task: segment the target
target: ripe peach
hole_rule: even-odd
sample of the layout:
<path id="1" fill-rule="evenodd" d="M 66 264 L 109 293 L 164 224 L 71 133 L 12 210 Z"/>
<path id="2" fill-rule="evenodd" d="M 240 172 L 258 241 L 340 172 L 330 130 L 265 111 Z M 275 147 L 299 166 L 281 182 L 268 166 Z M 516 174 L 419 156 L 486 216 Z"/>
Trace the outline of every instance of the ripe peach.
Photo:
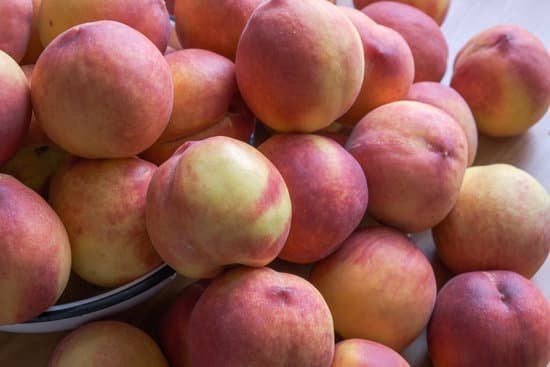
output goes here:
<path id="1" fill-rule="evenodd" d="M 436 22 L 426 14 L 414 7 L 392 1 L 377 1 L 361 10 L 377 23 L 393 29 L 400 33 L 407 42 L 411 49 L 414 58 L 415 68 L 415 82 L 422 81 L 440 81 L 445 73 L 447 65 L 448 53 L 448 46 L 444 36 L 441 30 Z"/>
<path id="2" fill-rule="evenodd" d="M 427 324 L 436 299 L 436 281 L 431 265 L 425 256 L 401 233 L 388 227 L 375 227 L 358 231 L 351 235 L 335 253 L 317 263 L 311 271 L 310 280 L 319 290 L 327 302 L 334 318 L 336 332 L 346 339 L 353 338 L 364 338 L 380 343 L 399 351 L 413 341 Z"/>
<path id="3" fill-rule="evenodd" d="M 507 164 L 493 164 L 495 165 L 472 167 L 467 169 L 456 205 L 445 219 L 432 230 L 438 254 L 446 266 L 455 273 L 479 270 L 508 270 L 517 272 L 528 278 L 532 277 L 543 264 L 550 251 L 550 197 L 542 185 L 526 172 Z"/>
<path id="4" fill-rule="evenodd" d="M 228 135 L 239 139 L 243 131 L 242 140 L 249 140 L 254 126 L 254 119 L 238 95 L 233 62 L 226 58 L 210 51 L 197 49 L 186 49 L 171 53 L 165 57 L 171 69 L 174 85 L 174 107 L 167 127 L 157 141 L 142 156 L 159 164 L 168 159 L 177 148 L 186 141 L 217 135 Z"/>
<path id="5" fill-rule="evenodd" d="M 57 172 L 51 182 L 49 199 L 52 206 L 66 226 L 71 243 L 73 271 L 86 281 L 102 287 L 115 287 L 128 283 L 160 265 L 162 261 L 151 245 L 145 226 L 145 201 L 149 183 L 156 169 L 155 165 L 137 158 L 125 158 L 108 160 L 78 160 L 64 167 Z"/>
<path id="6" fill-rule="evenodd" d="M 24 56 L 31 34 L 31 30 L 33 5 L 31 0 L 2 0 L 0 3 L 0 22 L 1 26 L 0 39 L 0 50 L 6 53 L 18 63 Z"/>
<path id="7" fill-rule="evenodd" d="M 335 349 L 335 356 L 331 367 L 410 367 L 408 363 L 396 352 L 390 348 L 378 343 L 362 339 L 349 339 L 337 343 Z"/>
<path id="8" fill-rule="evenodd" d="M 523 133 L 543 117 L 550 105 L 550 56 L 543 43 L 525 29 L 515 25 L 500 25 L 484 31 L 473 37 L 462 49 L 456 57 L 451 85 L 464 97 L 472 110 L 480 132 L 493 136 L 511 136 Z"/>
<path id="9" fill-rule="evenodd" d="M 289 366 L 312 367 L 330 367 L 334 351 L 334 334 L 332 317 L 326 303 L 316 289 L 304 279 L 292 274 L 283 273 L 267 268 L 246 268 L 242 267 L 230 271 L 213 281 L 204 292 L 198 301 L 191 315 L 188 334 L 191 366 L 256 367 L 278 367 Z"/>
<path id="10" fill-rule="evenodd" d="M 459 275 L 449 281 L 439 293 L 432 317 L 428 327 L 428 345 L 430 355 L 435 367 L 497 366 L 502 367 L 528 366 L 533 367 L 546 367 L 550 359 L 550 304 L 543 294 L 533 283 L 516 273 L 505 271 L 492 271 L 490 272 L 473 272 Z"/>
<path id="11" fill-rule="evenodd" d="M 228 58 L 234 60 L 239 39 L 248 20 L 253 12 L 264 0 L 204 0 L 200 1 L 188 0 L 177 0 L 175 9 L 176 30 L 181 43 L 184 48 L 197 48 L 210 50 Z"/>
<path id="12" fill-rule="evenodd" d="M 236 60 L 236 73 L 239 89 L 245 102 L 259 119 L 272 129 L 283 132 L 312 132 L 326 127 L 348 110 L 358 95 L 363 81 L 364 71 L 364 59 L 362 43 L 357 30 L 341 11 L 328 1 L 310 0 L 295 1 L 289 0 L 269 0 L 258 7 L 249 20 L 238 44 Z"/>
<path id="13" fill-rule="evenodd" d="M 70 367 L 74 366 L 87 367 L 122 366 L 143 367 L 168 367 L 168 363 L 156 343 L 145 333 L 132 325 L 115 321 L 99 321 L 90 323 L 79 328 L 65 336 L 56 347 L 50 358 L 48 367 Z"/>
<path id="14" fill-rule="evenodd" d="M 69 241 L 66 230 L 57 215 L 39 195 L 9 175 L 0 174 L 0 253 L 0 266 L 2 270 L 0 278 L 0 324 L 7 324 L 24 322 L 40 314 L 55 303 L 65 288 L 69 277 L 71 266 L 71 255 Z"/>
<path id="15" fill-rule="evenodd" d="M 167 46 L 170 30 L 169 15 L 164 0 L 42 0 L 39 17 L 39 32 L 41 41 L 44 46 L 48 45 L 61 33 L 79 24 L 103 20 L 109 20 L 123 23 L 140 32 L 152 42 L 163 53 Z M 109 33 L 109 29 L 104 31 Z"/>
<path id="16" fill-rule="evenodd" d="M 477 152 L 478 142 L 478 134 L 475 120 L 471 111 L 468 105 L 461 95 L 452 88 L 440 83 L 432 82 L 419 82 L 412 85 L 404 99 L 426 103 L 439 108 L 450 114 L 460 125 L 464 130 L 468 145 L 468 167 L 473 164 Z"/>
<path id="17" fill-rule="evenodd" d="M 168 122 L 173 102 L 173 85 L 170 70 L 162 54 L 144 35 L 121 23 L 110 21 L 99 21 L 73 27 L 55 39 L 42 54 L 35 66 L 31 88 L 34 111 L 45 133 L 59 146 L 69 152 L 85 158 L 116 158 L 133 156 L 149 147 L 161 134 Z"/>
<path id="18" fill-rule="evenodd" d="M 21 63 L 22 65 L 29 64 L 34 64 L 37 60 L 44 48 L 40 40 L 38 25 L 39 19 L 39 13 L 41 5 L 42 0 L 32 0 L 32 12 L 31 29 L 30 38 L 28 42 L 24 57 L 22 58 Z"/>
<path id="19" fill-rule="evenodd" d="M 189 340 L 188 333 L 190 317 L 195 305 L 206 288 L 205 282 L 195 282 L 184 289 L 168 307 L 161 320 L 159 329 L 160 337 L 160 344 L 171 366 L 190 366 L 189 351 Z"/>
<path id="20" fill-rule="evenodd" d="M 23 140 L 28 129 L 32 113 L 31 101 L 28 83 L 24 73 L 16 62 L 7 54 L 0 50 L 0 92 L 0 136 L 2 141 L 0 145 L 0 166 L 13 157 Z"/>
<path id="21" fill-rule="evenodd" d="M 375 219 L 408 232 L 417 232 L 431 228 L 445 218 L 455 204 L 467 163 L 467 143 L 463 130 L 450 115 L 435 107 L 422 103 L 410 101 L 398 101 L 379 107 L 364 117 L 354 129 L 346 145 L 346 149 L 359 161 L 365 173 L 369 187 L 370 197 L 368 211 Z"/>
<path id="22" fill-rule="evenodd" d="M 288 261 L 300 263 L 309 263 L 317 261 L 332 253 L 353 231 L 362 219 L 367 207 L 368 197 L 367 182 L 360 165 L 343 147 L 331 139 L 317 135 L 305 134 L 290 134 L 288 135 L 275 135 L 259 146 L 259 150 L 277 167 L 288 187 L 292 204 L 292 220 L 289 235 L 279 257 Z"/>
<path id="23" fill-rule="evenodd" d="M 378 25 L 363 13 L 357 10 L 347 7 L 341 7 L 341 9 L 358 31 L 363 44 L 365 60 L 365 71 L 363 83 L 359 95 L 350 110 L 338 120 L 353 126 L 371 110 L 384 104 L 402 99 L 410 88 L 414 78 L 414 60 L 410 49 L 407 43 L 401 35 L 392 29 Z"/>
<path id="24" fill-rule="evenodd" d="M 161 165 L 153 177 L 148 192 L 146 211 L 147 228 L 153 244 L 163 259 L 181 274 L 193 278 L 213 277 L 222 270 L 225 265 L 236 263 L 253 266 L 263 266 L 272 261 L 280 252 L 288 236 L 291 217 L 291 203 L 287 187 L 282 177 L 274 165 L 252 146 L 238 140 L 226 137 L 212 137 L 204 140 L 188 142 L 181 146 L 168 161 Z"/>
<path id="25" fill-rule="evenodd" d="M 441 25 L 445 19 L 450 5 L 450 0 L 392 0 L 399 2 L 410 5 L 417 8 L 425 13 L 431 17 L 435 20 L 437 24 Z M 354 5 L 357 9 L 361 9 L 370 4 L 381 0 L 353 0 Z"/>

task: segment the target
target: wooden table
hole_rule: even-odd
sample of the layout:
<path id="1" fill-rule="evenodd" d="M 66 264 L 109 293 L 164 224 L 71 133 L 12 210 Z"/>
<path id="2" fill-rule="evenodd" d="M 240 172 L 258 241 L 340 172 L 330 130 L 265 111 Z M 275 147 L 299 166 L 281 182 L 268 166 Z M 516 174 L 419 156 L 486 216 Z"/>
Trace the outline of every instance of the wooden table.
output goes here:
<path id="1" fill-rule="evenodd" d="M 462 45 L 474 34 L 491 26 L 501 23 L 515 23 L 523 26 L 538 36 L 550 50 L 550 24 L 547 19 L 550 12 L 550 0 L 452 0 L 452 5 L 447 19 L 443 26 L 450 48 L 449 72 L 455 55 Z M 513 164 L 525 170 L 538 179 L 546 189 L 550 191 L 550 165 L 547 160 L 550 156 L 550 113 L 543 120 L 525 134 L 516 138 L 496 139 L 481 137 L 478 155 L 475 164 L 480 165 L 499 162 Z M 49 354 L 56 343 L 65 333 L 58 333 L 39 335 L 25 335 L 0 333 L 0 367 L 37 367 L 46 366 Z M 136 324 L 146 329 L 150 329 L 163 306 L 187 281 L 183 279 L 179 279 L 148 302 L 116 317 Z M 413 367 L 427 367 L 431 366 L 426 353 L 425 335 L 423 334 L 403 353 Z M 550 300 L 550 259 L 542 267 L 533 280 Z M 415 241 L 429 257 L 433 256 L 434 249 L 430 234 L 422 233 L 414 236 Z M 448 72 L 443 82 L 448 82 L 450 76 Z M 339 3 L 350 4 L 352 0 L 346 0 Z"/>

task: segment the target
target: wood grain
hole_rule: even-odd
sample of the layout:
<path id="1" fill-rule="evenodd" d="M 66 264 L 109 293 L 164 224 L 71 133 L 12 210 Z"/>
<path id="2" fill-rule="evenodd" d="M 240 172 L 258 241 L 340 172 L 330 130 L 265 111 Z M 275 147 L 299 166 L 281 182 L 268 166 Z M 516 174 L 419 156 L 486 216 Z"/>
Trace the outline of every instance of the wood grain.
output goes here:
<path id="1" fill-rule="evenodd" d="M 477 33 L 496 24 L 507 23 L 515 23 L 527 28 L 536 35 L 550 48 L 550 24 L 547 19 L 550 12 L 550 1 L 534 0 L 453 0 L 448 17 L 442 28 L 447 38 L 450 49 L 449 67 L 444 82 L 448 83 L 453 59 L 457 52 L 468 39 Z M 550 113 L 539 123 L 525 134 L 516 138 L 496 139 L 481 136 L 478 155 L 475 164 L 480 165 L 499 162 L 512 164 L 525 170 L 538 179 L 546 189 L 550 191 L 550 165 L 547 161 L 550 157 Z M 28 335 L 0 333 L 0 367 L 33 367 L 46 366 L 49 354 L 54 346 L 64 333 L 37 335 Z M 131 322 L 147 330 L 151 330 L 166 301 L 172 298 L 188 281 L 180 278 L 148 302 L 116 317 Z M 431 367 L 426 350 L 424 333 L 403 353 L 413 367 Z M 533 279 L 546 296 L 550 300 L 550 259 L 549 259 Z M 429 233 L 422 233 L 414 236 L 414 240 L 431 259 L 434 253 L 433 243 Z M 339 2 L 349 6 L 352 0 Z"/>

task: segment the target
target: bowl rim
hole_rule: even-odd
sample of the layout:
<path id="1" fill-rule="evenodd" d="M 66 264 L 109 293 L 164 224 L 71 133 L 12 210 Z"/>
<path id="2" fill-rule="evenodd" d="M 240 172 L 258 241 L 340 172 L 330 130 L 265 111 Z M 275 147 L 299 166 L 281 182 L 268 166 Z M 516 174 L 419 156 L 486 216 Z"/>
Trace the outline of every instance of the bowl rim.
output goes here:
<path id="1" fill-rule="evenodd" d="M 175 275 L 176 271 L 166 264 L 163 264 L 139 278 L 133 281 L 121 286 L 91 297 L 80 300 L 52 306 L 41 314 L 22 324 L 28 324 L 58 321 L 82 316 L 106 309 L 135 297 L 147 291 L 162 282 Z"/>

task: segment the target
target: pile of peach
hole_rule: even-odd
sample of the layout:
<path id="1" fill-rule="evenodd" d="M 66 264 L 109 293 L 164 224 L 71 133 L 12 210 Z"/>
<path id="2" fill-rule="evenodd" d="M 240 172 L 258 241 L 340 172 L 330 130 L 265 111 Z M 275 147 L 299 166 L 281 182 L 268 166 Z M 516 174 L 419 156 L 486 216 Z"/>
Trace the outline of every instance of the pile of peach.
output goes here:
<path id="1" fill-rule="evenodd" d="M 72 272 L 99 287 L 116 287 L 140 277 L 166 262 L 183 276 L 201 280 L 187 287 L 167 309 L 158 331 L 159 348 L 148 335 L 131 325 L 106 320 L 85 325 L 62 340 L 51 356 L 49 367 L 82 366 L 302 367 L 409 366 L 399 353 L 426 328 L 430 356 L 435 367 L 545 367 L 550 360 L 550 303 L 530 280 L 546 260 L 550 249 L 550 195 L 530 174 L 506 164 L 474 166 L 479 133 L 497 137 L 520 135 L 542 118 L 550 104 L 550 54 L 534 35 L 515 25 L 500 25 L 477 34 L 456 55 L 450 87 L 440 83 L 448 61 L 448 46 L 439 26 L 445 18 L 450 0 L 355 1 L 356 9 L 340 7 L 325 0 L 175 0 L 175 34 L 164 0 L 1 0 L 0 9 L 0 172 L 0 325 L 27 321 L 57 302 Z M 456 275 L 438 290 L 432 264 L 406 235 L 431 229 L 439 258 Z M 307 265 L 307 279 L 267 267 L 276 259 Z"/>

